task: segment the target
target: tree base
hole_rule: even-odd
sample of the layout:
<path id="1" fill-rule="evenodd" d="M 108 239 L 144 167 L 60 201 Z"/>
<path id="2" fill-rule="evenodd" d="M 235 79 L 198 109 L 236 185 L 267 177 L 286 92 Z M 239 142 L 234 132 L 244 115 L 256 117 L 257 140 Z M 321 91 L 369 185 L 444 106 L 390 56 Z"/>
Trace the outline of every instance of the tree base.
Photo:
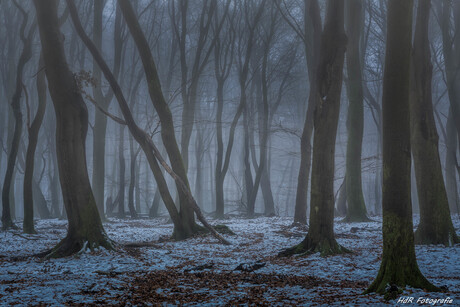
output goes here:
<path id="1" fill-rule="evenodd" d="M 14 224 L 12 220 L 7 220 L 9 221 L 2 221 L 2 230 L 7 230 L 11 229 L 15 230 L 19 230 L 19 227 Z"/>
<path id="2" fill-rule="evenodd" d="M 399 267 L 399 265 L 393 267 L 382 262 L 382 264 L 377 277 L 369 287 L 363 294 L 368 294 L 374 292 L 385 295 L 385 298 L 392 299 L 395 295 L 396 289 L 405 287 L 406 286 L 422 289 L 429 292 L 438 292 L 443 290 L 435 286 L 428 281 L 422 274 L 417 267 L 412 269 Z"/>
<path id="3" fill-rule="evenodd" d="M 435 229 L 428 229 L 418 226 L 414 234 L 414 241 L 416 245 L 436 245 L 441 244 L 447 247 L 452 246 L 460 242 L 459 238 L 453 228 L 441 235 L 436 233 Z"/>
<path id="4" fill-rule="evenodd" d="M 102 238 L 94 239 L 75 238 L 68 235 L 62 240 L 52 249 L 36 255 L 44 259 L 57 258 L 61 258 L 70 256 L 76 254 L 82 253 L 88 249 L 92 251 L 100 247 L 102 247 L 108 250 L 114 250 L 113 242 L 103 235 Z"/>
<path id="5" fill-rule="evenodd" d="M 303 256 L 304 255 L 310 255 L 316 253 L 320 253 L 320 257 L 325 257 L 335 255 L 347 253 L 351 253 L 351 251 L 338 244 L 335 239 L 327 239 L 325 238 L 316 242 L 308 238 L 308 234 L 307 237 L 299 244 L 293 247 L 284 250 L 278 254 L 278 257 L 289 257 L 295 255 Z"/>
<path id="6" fill-rule="evenodd" d="M 178 227 L 175 227 L 173 232 L 172 239 L 176 241 L 180 241 L 197 236 L 205 234 L 209 234 L 210 232 L 207 228 L 196 223 L 195 224 L 192 228 L 193 228 L 193 232 L 188 233 Z M 228 226 L 221 224 L 219 225 L 212 226 L 217 232 L 221 234 L 236 235 Z"/>
<path id="7" fill-rule="evenodd" d="M 32 226 L 28 227 L 30 226 L 23 226 L 23 233 L 28 234 L 37 234 L 37 232 L 34 227 L 33 224 Z"/>
<path id="8" fill-rule="evenodd" d="M 365 215 L 353 216 L 348 216 L 348 215 L 344 217 L 340 222 L 345 223 L 357 223 L 372 222 L 376 222 Z"/>

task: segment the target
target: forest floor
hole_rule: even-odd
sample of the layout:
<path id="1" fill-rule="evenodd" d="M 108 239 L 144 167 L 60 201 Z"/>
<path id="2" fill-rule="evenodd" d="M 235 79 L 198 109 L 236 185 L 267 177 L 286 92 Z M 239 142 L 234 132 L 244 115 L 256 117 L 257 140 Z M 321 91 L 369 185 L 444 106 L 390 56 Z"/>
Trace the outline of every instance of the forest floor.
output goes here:
<path id="1" fill-rule="evenodd" d="M 251 219 L 235 217 L 223 220 L 211 220 L 211 224 L 226 224 L 236 235 L 225 235 L 233 244 L 229 246 L 221 245 L 210 235 L 193 238 L 179 243 L 168 240 L 172 232 L 172 226 L 166 218 L 129 220 L 110 219 L 104 226 L 110 238 L 118 243 L 117 251 L 99 250 L 61 259 L 41 260 L 31 255 L 54 246 L 66 233 L 66 221 L 54 219 L 36 221 L 37 235 L 25 235 L 18 231 L 0 232 L 0 305 L 39 305 L 44 306 L 81 305 L 227 305 L 294 305 L 396 305 L 396 300 L 386 302 L 381 295 L 365 295 L 361 294 L 377 275 L 382 255 L 381 219 L 375 218 L 376 222 L 347 224 L 336 221 L 335 230 L 337 241 L 354 253 L 322 258 L 317 254 L 308 256 L 285 258 L 275 257 L 281 250 L 299 243 L 306 234 L 306 229 L 301 227 L 290 227 L 293 218 L 275 217 L 262 217 Z M 422 273 L 437 286 L 448 286 L 448 293 L 426 293 L 418 289 L 406 289 L 402 296 L 414 297 L 414 304 L 419 297 L 433 299 L 450 297 L 454 301 L 449 305 L 460 305 L 460 244 L 453 247 L 433 246 L 416 246 L 418 262 Z M 460 218 L 454 217 L 454 225 L 458 232 L 460 225 Z M 252 272 L 246 272 L 258 267 L 256 263 L 260 264 L 260 268 Z"/>

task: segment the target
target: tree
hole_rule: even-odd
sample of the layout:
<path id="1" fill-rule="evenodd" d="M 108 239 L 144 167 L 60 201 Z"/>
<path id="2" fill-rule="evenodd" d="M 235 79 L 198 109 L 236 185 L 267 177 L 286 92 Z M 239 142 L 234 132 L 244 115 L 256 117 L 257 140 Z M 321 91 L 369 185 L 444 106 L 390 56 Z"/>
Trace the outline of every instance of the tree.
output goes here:
<path id="1" fill-rule="evenodd" d="M 20 36 L 23 46 L 16 70 L 15 89 L 14 93 L 12 97 L 11 106 L 14 116 L 15 123 L 13 136 L 10 150 L 8 154 L 8 159 L 7 168 L 3 184 L 2 195 L 2 229 L 16 228 L 11 218 L 10 205 L 10 194 L 13 186 L 14 188 L 13 175 L 16 162 L 23 125 L 23 118 L 21 110 L 21 97 L 24 85 L 22 80 L 24 67 L 32 56 L 32 38 L 35 31 L 35 25 L 30 26 L 28 33 L 25 32 L 28 22 L 28 13 L 15 1 L 13 1 L 14 5 L 19 9 L 23 17 L 23 19 L 20 30 Z"/>
<path id="2" fill-rule="evenodd" d="M 67 3 L 73 23 L 78 34 L 97 62 L 114 93 L 124 117 L 125 121 L 110 114 L 99 107 L 99 110 L 102 111 L 120 124 L 127 125 L 132 135 L 140 145 L 145 155 L 157 183 L 158 188 L 167 209 L 175 226 L 173 236 L 177 240 L 184 239 L 193 234 L 189 232 L 186 227 L 190 227 L 191 225 L 184 224 L 171 196 L 163 174 L 159 166 L 159 162 L 168 174 L 173 178 L 179 190 L 185 197 L 185 205 L 189 205 L 189 210 L 193 210 L 201 222 L 218 240 L 224 244 L 231 244 L 215 231 L 215 229 L 207 222 L 192 195 L 189 186 L 165 161 L 149 135 L 136 124 L 133 117 L 120 86 L 99 52 L 94 44 L 86 34 L 78 17 L 78 13 L 73 0 L 67 0 Z M 149 71 L 156 78 L 152 80 L 158 88 L 154 88 L 159 91 L 162 98 L 161 88 L 159 86 L 158 76 L 152 59 L 152 63 L 146 63 L 152 66 Z M 127 1 L 126 13 L 131 21 L 135 16 L 133 9 Z M 166 115 L 171 114 L 167 105 L 161 105 Z M 140 24 L 134 24 L 135 30 L 140 31 Z M 172 118 L 166 118 L 168 124 L 172 124 Z M 144 36 L 143 44 L 147 45 Z M 165 103 L 164 97 L 162 103 Z"/>
<path id="3" fill-rule="evenodd" d="M 321 48 L 318 67 L 316 73 L 318 102 L 314 114 L 314 133 L 311 190 L 310 223 L 309 230 L 304 240 L 299 244 L 280 253 L 281 256 L 288 256 L 294 254 L 320 252 L 322 256 L 346 252 L 347 250 L 338 244 L 334 237 L 333 223 L 334 215 L 334 192 L 333 188 L 334 176 L 335 143 L 339 116 L 344 56 L 347 40 L 344 30 L 344 2 L 339 0 L 328 0 L 324 29 L 321 38 Z"/>
<path id="4" fill-rule="evenodd" d="M 417 11 L 417 16 L 412 53 L 410 111 L 411 133 L 411 145 L 415 171 L 420 211 L 420 223 L 415 233 L 415 242 L 421 244 L 443 244 L 449 247 L 458 241 L 450 215 L 448 200 L 444 182 L 438 148 L 438 136 L 433 112 L 431 84 L 432 80 L 432 70 L 430 46 L 428 35 L 430 0 L 420 0 Z"/>
<path id="5" fill-rule="evenodd" d="M 49 91 L 53 102 L 56 116 L 56 144 L 58 165 L 60 181 L 64 202 L 68 218 L 68 231 L 66 237 L 52 249 L 43 254 L 48 257 L 62 257 L 67 256 L 86 248 L 94 249 L 100 246 L 109 249 L 113 248 L 103 228 L 91 188 L 87 168 L 85 146 L 85 142 L 88 126 L 88 113 L 75 78 L 68 66 L 64 52 L 63 39 L 60 33 L 57 14 L 58 2 L 54 0 L 35 0 L 34 2 L 42 47 L 43 56 Z"/>
<path id="6" fill-rule="evenodd" d="M 412 18 L 413 0 L 406 1 L 389 0 L 388 7 L 387 37 L 383 86 L 383 197 L 382 203 L 383 223 L 383 257 L 377 277 L 365 293 L 373 292 L 384 293 L 389 285 L 403 287 L 407 285 L 428 290 L 435 290 L 439 289 L 427 281 L 418 268 L 415 253 L 411 203 L 410 178 L 411 168 L 409 94 L 412 24 Z"/>
<path id="7" fill-rule="evenodd" d="M 27 125 L 29 136 L 29 140 L 26 155 L 23 190 L 24 198 L 24 212 L 23 231 L 26 233 L 36 233 L 33 221 L 33 188 L 32 190 L 33 182 L 33 178 L 35 159 L 35 152 L 38 141 L 38 135 L 44 118 L 46 107 L 46 87 L 45 72 L 40 68 L 44 66 L 42 54 L 40 55 L 39 66 L 39 71 L 36 82 L 38 101 L 38 106 L 36 114 L 31 124 L 27 121 L 28 125 Z"/>
<path id="8" fill-rule="evenodd" d="M 348 78 L 346 83 L 349 103 L 347 123 L 348 137 L 346 159 L 346 178 L 345 182 L 346 188 L 346 197 L 348 206 L 345 221 L 350 222 L 363 222 L 368 221 L 367 212 L 362 190 L 361 167 L 361 161 L 363 134 L 364 119 L 362 75 L 360 47 L 360 43 L 362 23 L 362 1 L 358 0 L 346 0 L 346 28 L 348 40 L 346 60 L 347 62 L 347 72 Z"/>
<path id="9" fill-rule="evenodd" d="M 311 138 L 313 131 L 313 117 L 317 102 L 316 72 L 320 54 L 322 26 L 320 10 L 317 0 L 304 0 L 304 29 L 299 28 L 297 23 L 290 19 L 291 14 L 285 13 L 279 8 L 283 17 L 303 41 L 309 79 L 309 93 L 308 102 L 302 134 L 300 148 L 301 154 L 301 158 L 297 182 L 296 198 L 294 216 L 294 223 L 306 224 L 307 220 L 307 209 L 308 189 L 311 165 L 312 151 Z"/>
<path id="10" fill-rule="evenodd" d="M 460 36 L 455 34 L 454 38 L 451 33 L 457 33 L 460 26 L 460 3 L 457 1 L 452 2 L 448 1 L 435 1 L 437 12 L 439 17 L 438 20 L 440 24 L 442 37 L 443 51 L 447 90 L 450 104 L 448 119 L 446 127 L 447 133 L 447 138 L 446 143 L 447 147 L 446 162 L 446 186 L 451 210 L 454 209 L 459 213 L 459 201 L 455 168 L 457 172 L 460 176 L 460 170 L 456 156 L 457 150 L 460 145 L 457 138 L 460 134 L 459 113 L 460 107 L 460 77 L 458 71 L 460 64 Z M 452 6 L 454 6 L 453 18 L 452 19 Z M 454 25 L 451 24 L 453 19 Z"/>

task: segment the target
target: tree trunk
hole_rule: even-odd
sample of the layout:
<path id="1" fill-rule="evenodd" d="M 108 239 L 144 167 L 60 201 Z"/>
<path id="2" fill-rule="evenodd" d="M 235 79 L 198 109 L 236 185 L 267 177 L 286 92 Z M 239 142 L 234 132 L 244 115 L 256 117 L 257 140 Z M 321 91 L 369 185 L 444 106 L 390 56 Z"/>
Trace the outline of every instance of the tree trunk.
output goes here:
<path id="1" fill-rule="evenodd" d="M 125 181 L 125 172 L 126 166 L 124 154 L 124 126 L 120 124 L 119 135 L 119 145 L 118 149 L 119 163 L 119 178 L 118 182 L 119 190 L 117 198 L 118 202 L 118 218 L 125 218 Z"/>
<path id="2" fill-rule="evenodd" d="M 383 257 L 378 275 L 374 281 L 366 291 L 366 293 L 372 292 L 385 293 L 389 284 L 401 287 L 408 286 L 430 290 L 438 290 L 435 286 L 428 282 L 419 270 L 415 254 L 411 206 L 410 176 L 411 168 L 409 96 L 412 20 L 413 1 L 388 0 L 387 35 L 383 88 L 383 199 L 382 203 L 383 219 Z"/>
<path id="3" fill-rule="evenodd" d="M 346 22 L 347 34 L 349 41 L 347 47 L 347 72 L 348 76 L 347 85 L 347 90 L 349 102 L 347 123 L 348 137 L 346 159 L 346 182 L 347 214 L 344 221 L 349 222 L 364 222 L 369 221 L 362 191 L 361 162 L 363 134 L 364 118 L 362 76 L 361 60 L 363 56 L 360 53 L 360 42 L 362 22 L 362 0 L 347 0 L 347 15 Z"/>
<path id="4" fill-rule="evenodd" d="M 2 197 L 2 227 L 4 230 L 10 228 L 16 228 L 11 218 L 10 197 L 10 193 L 14 191 L 14 186 L 13 175 L 16 162 L 23 125 L 23 120 L 21 110 L 21 96 L 23 89 L 23 80 L 22 82 L 23 71 L 26 64 L 32 56 L 32 37 L 34 29 L 30 27 L 27 37 L 25 31 L 28 21 L 28 15 L 22 8 L 17 5 L 23 16 L 23 20 L 21 26 L 20 35 L 23 47 L 18 63 L 16 71 L 16 82 L 14 94 L 13 93 L 11 104 L 15 122 L 13 136 L 8 156 L 7 168 L 3 184 Z M 27 216 L 28 220 L 32 219 L 32 226 L 33 224 L 33 211 L 32 213 L 32 217 Z M 29 228 L 25 231 L 32 231 L 34 230 Z"/>
<path id="5" fill-rule="evenodd" d="M 46 199 L 45 198 L 40 187 L 38 182 L 34 179 L 32 181 L 32 190 L 34 202 L 34 206 L 37 210 L 40 218 L 43 219 L 47 219 L 51 218 L 51 214 L 48 208 Z"/>
<path id="6" fill-rule="evenodd" d="M 316 82 L 316 72 L 318 61 L 320 54 L 321 34 L 322 30 L 321 25 L 321 18 L 319 6 L 317 0 L 309 0 L 305 2 L 305 12 L 304 16 L 306 29 L 310 27 L 311 31 L 305 31 L 305 33 L 311 33 L 308 37 L 311 42 L 306 42 L 305 46 L 305 50 L 307 61 L 310 89 L 307 108 L 303 130 L 301 138 L 301 144 L 300 148 L 301 154 L 301 158 L 297 183 L 296 199 L 294 215 L 294 223 L 307 224 L 307 209 L 308 189 L 312 155 L 311 138 L 313 130 L 313 119 L 314 111 L 318 102 Z M 312 48 L 313 52 L 308 51 Z"/>
<path id="7" fill-rule="evenodd" d="M 209 231 L 223 244 L 231 244 L 226 240 L 212 228 L 203 216 L 190 191 L 189 185 L 170 167 L 162 157 L 159 151 L 148 134 L 137 126 L 125 98 L 117 81 L 100 54 L 84 31 L 78 16 L 77 10 L 72 0 L 67 0 L 68 7 L 75 27 L 78 34 L 97 62 L 110 85 L 119 104 L 121 110 L 125 119 L 125 123 L 115 117 L 111 117 L 118 122 L 127 125 L 131 133 L 141 147 L 145 154 L 152 172 L 153 173 L 166 207 L 174 223 L 174 230 L 173 237 L 178 240 L 187 238 L 183 234 L 189 234 L 178 212 L 174 204 L 164 177 L 158 163 L 159 161 L 163 167 L 174 180 L 179 190 L 185 197 L 184 205 L 189 205 L 191 211 L 196 213 L 198 218 Z M 134 28 L 133 32 L 137 35 L 136 37 L 142 45 L 143 59 L 147 61 L 146 65 L 148 69 L 148 76 L 154 77 L 155 79 L 148 78 L 149 82 L 154 82 L 148 85 L 157 94 L 162 101 L 153 100 L 153 102 L 160 103 L 163 119 L 167 124 L 166 126 L 171 129 L 165 137 L 174 136 L 173 126 L 171 113 L 166 103 L 162 94 L 155 65 L 151 56 L 148 45 L 142 32 L 130 3 L 126 1 L 120 1 L 119 4 L 123 3 L 124 7 L 124 14 L 128 15 L 127 20 L 130 20 L 131 24 Z M 168 145 L 174 144 L 178 154 L 177 143 L 173 140 L 169 140 Z M 193 224 L 196 232 L 199 225 Z M 164 133 L 162 128 L 162 138 Z M 149 59 L 145 58 L 150 55 Z M 144 53 L 148 50 L 148 54 Z M 160 114 L 160 121 L 162 117 Z"/>
<path id="8" fill-rule="evenodd" d="M 430 46 L 428 36 L 428 29 L 430 6 L 430 0 L 421 0 L 418 7 L 414 43 L 412 51 L 412 66 L 410 107 L 411 137 L 411 142 L 420 208 L 420 223 L 415 233 L 415 243 L 420 244 L 443 244 L 450 247 L 458 241 L 451 219 L 447 195 L 444 183 L 438 148 L 439 139 L 433 112 L 431 84 L 432 80 L 432 70 Z"/>
<path id="9" fill-rule="evenodd" d="M 36 84 L 37 88 L 38 104 L 38 109 L 32 124 L 28 127 L 29 141 L 27 149 L 25 166 L 23 191 L 24 199 L 24 212 L 23 231 L 26 233 L 36 233 L 34 228 L 33 217 L 34 216 L 33 209 L 33 199 L 32 185 L 34 169 L 35 155 L 38 139 L 38 135 L 44 118 L 46 107 L 46 79 L 45 72 L 40 68 L 44 66 L 42 54 L 40 56 L 39 65 Z"/>
<path id="10" fill-rule="evenodd" d="M 91 188 L 88 175 L 85 151 L 85 142 L 88 126 L 88 112 L 75 79 L 67 64 L 64 51 L 62 34 L 60 33 L 57 14 L 58 3 L 54 0 L 35 0 L 36 14 L 38 23 L 49 90 L 54 106 L 56 117 L 56 138 L 57 156 L 60 180 L 64 202 L 69 222 L 67 236 L 54 248 L 44 254 L 48 257 L 60 257 L 67 256 L 86 248 L 94 249 L 101 246 L 112 250 L 112 245 L 103 228 Z"/>
<path id="11" fill-rule="evenodd" d="M 130 183 L 128 193 L 128 206 L 132 220 L 138 218 L 138 215 L 135 208 L 134 199 L 134 195 L 136 183 L 136 161 L 139 151 L 135 152 L 133 146 L 134 148 L 133 140 L 131 137 L 129 141 L 130 145 Z"/>
<path id="12" fill-rule="evenodd" d="M 303 242 L 280 253 L 281 257 L 301 253 L 312 253 L 319 252 L 323 256 L 346 252 L 347 250 L 339 245 L 335 240 L 333 227 L 334 217 L 334 168 L 336 136 L 339 116 L 344 56 L 347 40 L 344 30 L 344 1 L 331 0 L 327 2 L 327 7 L 324 30 L 321 39 L 321 50 L 317 75 L 317 93 L 319 101 L 315 109 L 311 193 L 310 220 L 309 230 Z"/>
<path id="13" fill-rule="evenodd" d="M 107 124 L 107 118 L 100 111 L 96 110 L 93 133 L 93 162 L 92 185 L 95 199 L 101 219 L 105 220 L 104 203 L 105 175 L 105 140 Z M 102 48 L 102 25 L 104 1 L 94 1 L 93 22 L 93 41 L 100 52 Z M 101 72 L 96 62 L 93 59 L 93 76 L 98 84 L 93 90 L 93 94 L 95 99 L 100 105 L 102 108 L 107 109 L 108 105 L 107 101 L 103 98 Z"/>
<path id="14" fill-rule="evenodd" d="M 336 208 L 338 216 L 346 216 L 347 214 L 347 191 L 346 178 L 344 178 L 344 179 L 338 193 L 337 203 Z"/>
<path id="15" fill-rule="evenodd" d="M 161 134 L 163 143 L 167 151 L 170 162 L 173 170 L 186 185 L 189 189 L 189 184 L 185 166 L 176 140 L 173 120 L 171 112 L 161 90 L 161 85 L 148 43 L 144 35 L 130 2 L 126 0 L 118 0 L 119 4 L 125 20 L 136 45 L 142 61 L 148 84 L 148 88 L 152 103 L 159 116 L 161 127 Z M 181 187 L 177 186 L 180 202 L 180 210 L 179 215 L 181 222 L 182 230 L 177 229 L 174 233 L 175 239 L 184 239 L 190 237 L 202 229 L 195 223 L 194 214 L 192 208 L 192 204 L 187 203 L 189 200 L 184 193 Z"/>
<path id="16" fill-rule="evenodd" d="M 446 153 L 445 174 L 446 178 L 446 187 L 450 210 L 452 214 L 456 213 L 457 215 L 460 214 L 460 201 L 458 193 L 457 184 L 456 165 L 457 161 L 456 157 L 457 145 L 457 132 L 455 128 L 453 116 L 451 111 L 449 108 L 449 112 L 446 127 L 446 144 L 447 148 Z"/>

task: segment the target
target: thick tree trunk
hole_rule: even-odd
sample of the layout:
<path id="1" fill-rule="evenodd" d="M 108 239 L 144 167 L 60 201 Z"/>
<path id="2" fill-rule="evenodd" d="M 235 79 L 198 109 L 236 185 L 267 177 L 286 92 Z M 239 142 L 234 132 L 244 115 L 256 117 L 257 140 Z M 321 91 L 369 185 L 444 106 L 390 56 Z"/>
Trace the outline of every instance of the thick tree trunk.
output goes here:
<path id="1" fill-rule="evenodd" d="M 412 56 L 411 96 L 410 98 L 411 142 L 420 208 L 420 223 L 415 233 L 415 243 L 420 244 L 443 244 L 449 247 L 458 241 L 451 219 L 447 195 L 444 183 L 438 148 L 439 139 L 433 112 L 431 84 L 432 80 L 432 70 L 430 46 L 428 36 L 428 29 L 430 6 L 430 0 L 420 0 L 417 12 L 417 18 Z"/>
<path id="2" fill-rule="evenodd" d="M 383 87 L 383 201 L 382 205 L 383 213 L 383 257 L 378 275 L 366 292 L 372 292 L 385 293 L 389 284 L 403 287 L 407 285 L 428 290 L 437 290 L 437 288 L 427 281 L 418 268 L 415 254 L 411 204 L 410 179 L 411 166 L 409 96 L 410 69 L 413 1 L 389 0 L 388 5 L 387 37 Z"/>
<path id="3" fill-rule="evenodd" d="M 347 90 L 349 102 L 347 123 L 348 137 L 346 159 L 346 184 L 347 214 L 344 221 L 349 222 L 362 222 L 369 221 L 362 191 L 361 164 L 364 118 L 362 76 L 361 62 L 363 55 L 360 54 L 360 42 L 362 22 L 362 0 L 346 0 L 347 8 L 346 24 L 348 40 L 347 53 L 346 57 L 347 61 L 347 72 L 348 76 L 347 85 Z"/>
<path id="4" fill-rule="evenodd" d="M 321 39 L 321 50 L 317 75 L 317 93 L 319 101 L 315 109 L 311 193 L 310 220 L 309 230 L 303 242 L 280 253 L 281 257 L 301 253 L 314 253 L 318 252 L 323 256 L 346 252 L 347 250 L 339 245 L 335 240 L 333 228 L 334 218 L 334 172 L 335 146 L 340 106 L 344 57 L 347 40 L 344 30 L 344 2 L 340 0 L 331 0 L 327 2 L 327 7 L 324 30 Z"/>
<path id="5" fill-rule="evenodd" d="M 54 248 L 45 254 L 48 257 L 58 257 L 67 256 L 86 248 L 94 249 L 100 246 L 109 249 L 113 248 L 103 228 L 96 205 L 89 181 L 85 152 L 85 142 L 88 126 L 88 113 L 76 81 L 67 64 L 64 51 L 62 34 L 60 33 L 57 15 L 58 2 L 54 0 L 35 0 L 36 14 L 39 27 L 42 49 L 49 89 L 54 106 L 56 117 L 56 138 L 57 156 L 61 187 L 69 224 L 67 236 Z"/>
<path id="6" fill-rule="evenodd" d="M 34 228 L 33 217 L 34 216 L 33 209 L 33 191 L 32 187 L 35 159 L 35 152 L 37 145 L 39 132 L 44 118 L 46 107 L 46 87 L 45 72 L 40 68 L 44 66 L 42 55 L 40 55 L 40 58 L 36 84 L 37 88 L 38 104 L 38 109 L 32 124 L 28 127 L 29 139 L 26 155 L 24 179 L 23 191 L 24 199 L 24 212 L 23 231 L 26 233 L 36 233 Z"/>

